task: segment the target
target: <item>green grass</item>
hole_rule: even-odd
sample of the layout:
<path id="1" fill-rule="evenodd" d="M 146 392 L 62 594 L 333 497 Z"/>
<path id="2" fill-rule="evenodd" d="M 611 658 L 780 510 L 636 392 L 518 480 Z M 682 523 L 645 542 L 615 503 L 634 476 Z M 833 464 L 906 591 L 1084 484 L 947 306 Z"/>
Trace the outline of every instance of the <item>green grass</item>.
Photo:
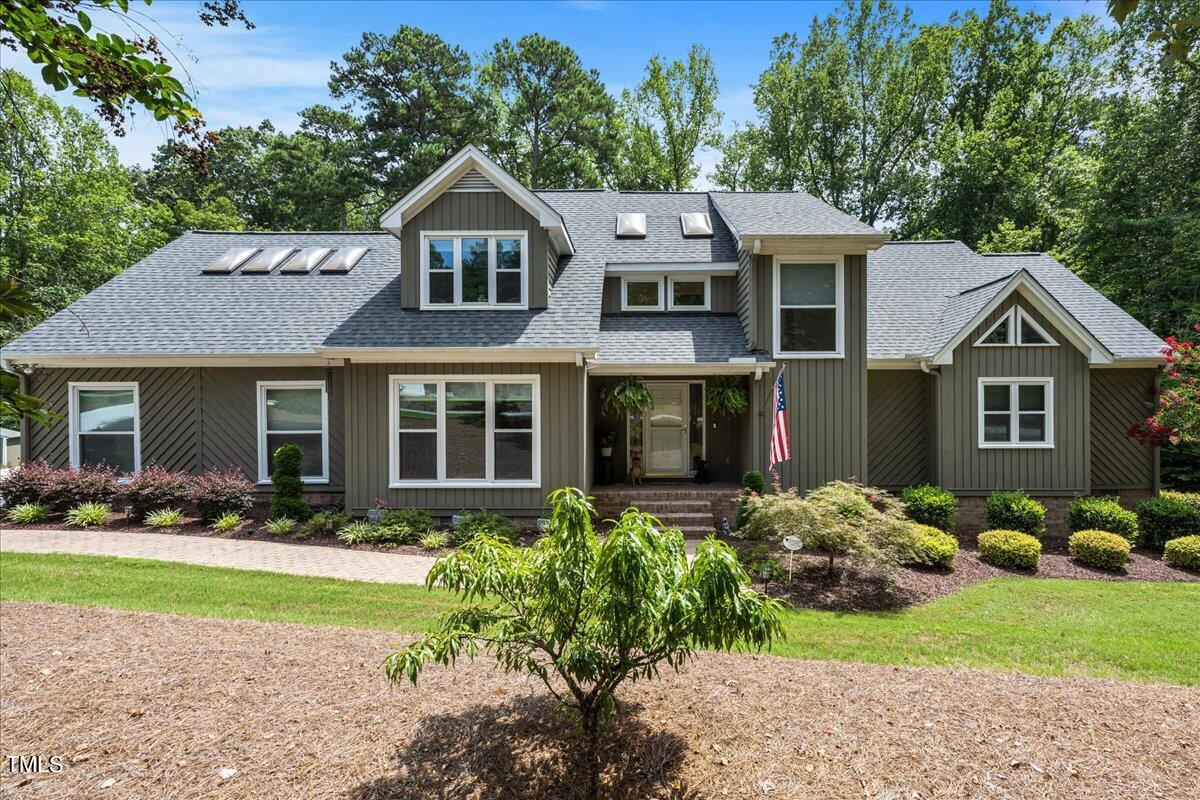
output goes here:
<path id="1" fill-rule="evenodd" d="M 784 656 L 897 664 L 974 667 L 1053 675 L 1083 675 L 1200 685 L 1200 658 L 1195 647 L 1196 620 L 1200 618 L 1200 585 L 1057 580 L 1012 577 L 982 582 L 929 604 L 894 613 L 839 613 L 795 609 L 786 614 L 787 639 L 772 651 Z M 449 595 L 413 586 L 377 584 L 109 557 L 28 554 L 0 552 L 0 599 L 41 601 L 215 617 L 321 624 L 403 631 L 423 631 L 455 603 Z"/>

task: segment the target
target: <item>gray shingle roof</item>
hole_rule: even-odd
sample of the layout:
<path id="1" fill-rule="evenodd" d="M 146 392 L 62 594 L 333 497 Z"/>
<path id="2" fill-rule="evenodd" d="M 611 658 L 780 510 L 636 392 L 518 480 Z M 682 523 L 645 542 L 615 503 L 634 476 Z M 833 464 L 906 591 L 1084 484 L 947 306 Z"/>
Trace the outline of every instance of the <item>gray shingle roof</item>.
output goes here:
<path id="1" fill-rule="evenodd" d="M 741 237 L 762 237 L 795 235 L 848 234 L 868 234 L 883 235 L 880 231 L 804 192 L 710 192 L 711 196 Z"/>
<path id="2" fill-rule="evenodd" d="M 621 363 L 726 363 L 731 358 L 756 357 L 767 361 L 766 354 L 749 352 L 738 315 L 700 314 L 636 315 L 606 314 L 601 317 L 597 361 Z"/>

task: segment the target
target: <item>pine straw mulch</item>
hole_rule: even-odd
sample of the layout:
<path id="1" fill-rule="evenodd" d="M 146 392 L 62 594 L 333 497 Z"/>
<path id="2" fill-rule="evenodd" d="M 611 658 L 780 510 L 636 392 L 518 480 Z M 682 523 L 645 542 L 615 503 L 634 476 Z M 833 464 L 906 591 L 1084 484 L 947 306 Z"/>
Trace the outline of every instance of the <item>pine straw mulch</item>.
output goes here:
<path id="1" fill-rule="evenodd" d="M 13 602 L 0 613 L 4 689 L 0 709 L 5 754 L 65 755 L 68 766 L 61 775 L 0 775 L 0 795 L 35 798 L 102 797 L 240 798 L 313 797 L 442 799 L 567 798 L 577 796 L 579 784 L 570 721 L 551 707 L 543 689 L 481 661 L 456 670 L 430 668 L 419 687 L 388 688 L 378 666 L 397 636 L 385 632 L 207 619 Z M 1109 680 L 1040 678 L 1016 674 L 791 660 L 767 656 L 701 654 L 685 671 L 623 690 L 629 713 L 613 728 L 606 755 L 606 797 L 937 798 L 1189 798 L 1200 794 L 1200 689 Z"/>

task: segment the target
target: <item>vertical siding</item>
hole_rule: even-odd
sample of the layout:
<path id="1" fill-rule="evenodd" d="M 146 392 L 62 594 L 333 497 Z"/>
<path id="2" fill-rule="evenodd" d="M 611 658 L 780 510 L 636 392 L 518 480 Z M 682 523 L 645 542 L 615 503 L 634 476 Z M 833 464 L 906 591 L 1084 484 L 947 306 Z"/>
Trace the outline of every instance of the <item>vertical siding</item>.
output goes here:
<path id="1" fill-rule="evenodd" d="M 936 385 L 938 414 L 938 483 L 945 488 L 962 491 L 989 491 L 997 489 L 1022 489 L 1068 493 L 1089 491 L 1089 408 L 1090 381 L 1088 360 L 1046 319 L 1023 300 L 1016 297 L 1003 304 L 954 350 L 954 364 L 943 366 Z M 1050 449 L 987 449 L 978 447 L 978 381 L 979 377 L 1053 377 L 1054 448 Z M 1017 301 L 1060 345 L 1055 347 L 973 347 L 975 340 Z"/>
<path id="2" fill-rule="evenodd" d="M 547 304 L 548 271 L 548 236 L 538 221 L 503 192 L 448 192 L 435 199 L 404 226 L 401 237 L 402 279 L 402 308 L 418 308 L 420 304 L 420 235 L 422 231 L 453 230 L 526 230 L 528 234 L 528 292 L 530 308 L 545 308 Z"/>
<path id="3" fill-rule="evenodd" d="M 1146 418 L 1152 408 L 1157 371 L 1153 369 L 1114 369 L 1092 369 L 1090 379 L 1091 488 L 1093 492 L 1110 491 L 1120 489 L 1153 489 L 1156 471 L 1154 450 L 1124 435 L 1132 423 Z"/>
<path id="4" fill-rule="evenodd" d="M 763 347 L 762 343 L 755 340 L 756 331 L 755 316 L 756 309 L 755 286 L 755 259 L 751 251 L 744 249 L 739 249 L 738 256 L 738 271 L 736 275 L 736 291 L 735 306 L 751 349 Z"/>
<path id="5" fill-rule="evenodd" d="M 360 510 L 370 507 L 377 497 L 386 497 L 395 507 L 421 507 L 440 514 L 451 513 L 463 508 L 485 508 L 521 515 L 538 514 L 549 491 L 560 486 L 581 484 L 586 478 L 581 472 L 580 444 L 583 407 L 582 382 L 575 364 L 509 364 L 351 364 L 347 369 L 348 392 L 347 445 L 354 482 L 347 491 L 347 506 Z M 388 425 L 389 376 L 399 374 L 460 375 L 535 374 L 541 376 L 541 488 L 451 489 L 442 488 L 388 489 L 390 433 Z"/>
<path id="6" fill-rule="evenodd" d="M 868 372 L 868 400 L 867 423 L 868 470 L 873 485 L 885 488 L 903 487 L 929 481 L 931 476 L 929 453 L 931 444 L 930 429 L 930 384 L 932 377 L 920 371 L 904 370 L 876 370 Z"/>
<path id="7" fill-rule="evenodd" d="M 735 276 L 720 275 L 711 277 L 710 296 L 710 313 L 719 313 L 730 314 L 736 312 L 736 293 L 737 289 Z M 602 313 L 621 313 L 621 279 L 618 275 L 604 278 L 602 301 Z"/>
<path id="8" fill-rule="evenodd" d="M 770 352 L 773 348 L 772 326 L 773 322 L 773 288 L 772 257 L 768 255 L 752 256 L 752 267 L 750 271 L 753 276 L 754 300 L 752 319 L 753 325 L 751 337 L 757 348 Z"/>

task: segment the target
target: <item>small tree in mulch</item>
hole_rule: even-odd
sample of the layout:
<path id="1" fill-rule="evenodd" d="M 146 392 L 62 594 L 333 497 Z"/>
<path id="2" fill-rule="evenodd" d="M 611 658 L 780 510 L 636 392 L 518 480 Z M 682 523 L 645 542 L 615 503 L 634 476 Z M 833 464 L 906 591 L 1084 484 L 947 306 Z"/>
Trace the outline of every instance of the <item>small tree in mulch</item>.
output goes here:
<path id="1" fill-rule="evenodd" d="M 454 664 L 459 656 L 490 651 L 505 670 L 536 675 L 559 702 L 577 712 L 583 736 L 587 797 L 599 797 L 601 725 L 617 710 L 616 692 L 623 682 L 656 676 L 661 664 L 677 670 L 696 648 L 729 650 L 741 642 L 761 650 L 782 634 L 779 602 L 753 591 L 733 549 L 709 537 L 689 564 L 681 532 L 663 529 L 657 519 L 630 508 L 602 543 L 593 531 L 593 505 L 580 489 L 562 488 L 552 493 L 549 531 L 531 548 L 519 548 L 502 539 L 482 533 L 432 567 L 426 583 L 456 592 L 467 605 L 445 616 L 436 629 L 386 659 L 385 668 L 390 681 L 411 680 L 414 684 L 427 663 Z"/>
<path id="2" fill-rule="evenodd" d="M 310 514 L 309 506 L 303 498 L 303 483 L 301 479 L 301 469 L 303 454 L 299 446 L 289 443 L 279 447 L 273 455 L 273 470 L 271 477 L 274 490 L 270 503 L 270 512 L 273 519 L 288 518 L 299 521 L 306 520 Z"/>

